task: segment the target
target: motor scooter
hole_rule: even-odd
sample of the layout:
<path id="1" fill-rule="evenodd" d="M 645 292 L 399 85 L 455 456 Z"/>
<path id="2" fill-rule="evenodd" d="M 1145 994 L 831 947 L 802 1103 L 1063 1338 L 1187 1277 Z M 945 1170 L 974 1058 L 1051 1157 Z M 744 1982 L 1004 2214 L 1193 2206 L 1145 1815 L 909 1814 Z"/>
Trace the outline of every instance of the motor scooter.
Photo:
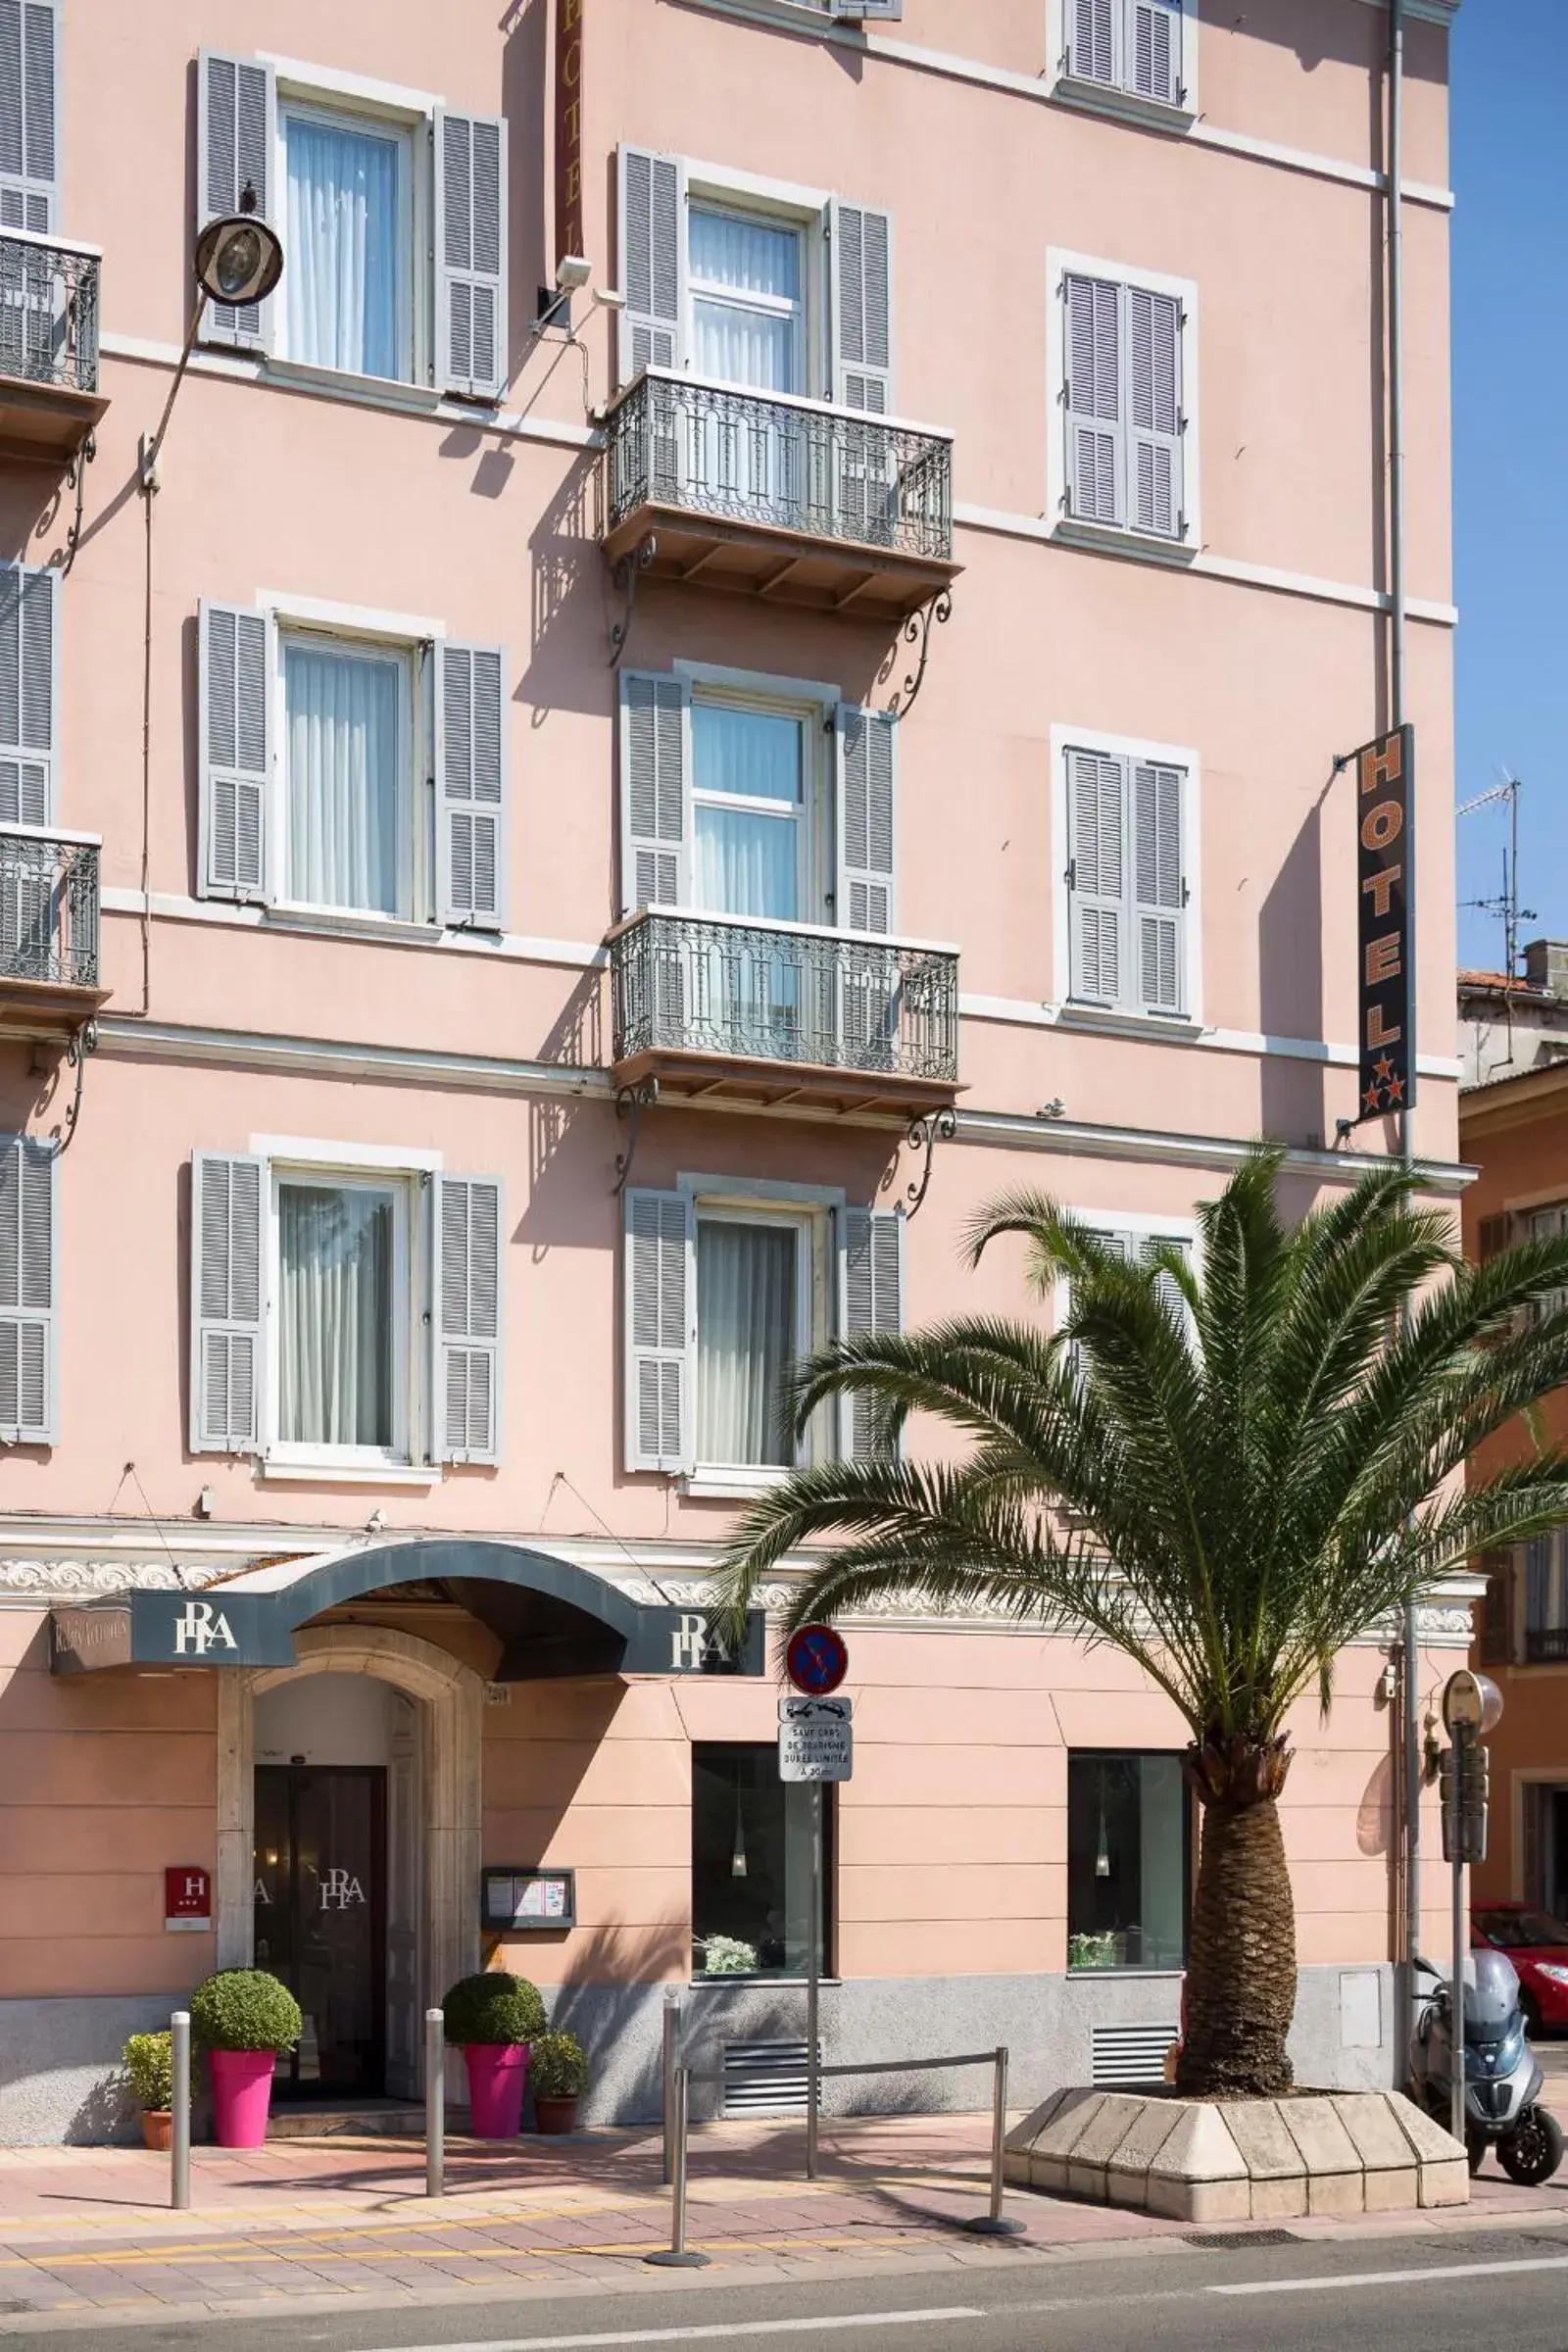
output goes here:
<path id="1" fill-rule="evenodd" d="M 1564 2154 L 1564 2134 L 1554 2115 L 1539 2101 L 1545 2078 L 1527 2040 L 1517 1972 L 1501 1951 L 1486 1950 L 1471 1953 L 1464 1963 L 1462 2047 L 1465 2083 L 1465 2139 L 1470 2171 L 1476 2173 L 1489 2147 L 1494 2146 L 1503 2171 L 1517 2185 L 1538 2186 L 1555 2175 Z M 1451 1990 L 1447 1977 L 1418 1955 L 1415 1962 L 1415 2018 L 1409 2059 L 1411 2096 L 1446 2129 L 1450 2127 L 1452 2044 Z"/>

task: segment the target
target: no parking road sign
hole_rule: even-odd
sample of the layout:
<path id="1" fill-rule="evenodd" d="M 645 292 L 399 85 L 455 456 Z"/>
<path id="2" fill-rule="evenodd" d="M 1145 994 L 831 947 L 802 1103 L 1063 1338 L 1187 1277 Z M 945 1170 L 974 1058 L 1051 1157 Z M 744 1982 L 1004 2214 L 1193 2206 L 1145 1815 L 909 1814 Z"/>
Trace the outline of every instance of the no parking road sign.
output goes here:
<path id="1" fill-rule="evenodd" d="M 789 1640 L 785 1655 L 786 1675 L 798 1691 L 809 1696 L 824 1696 L 838 1690 L 847 1676 L 849 1661 L 847 1647 L 841 1635 L 831 1626 L 812 1624 L 799 1629 Z"/>

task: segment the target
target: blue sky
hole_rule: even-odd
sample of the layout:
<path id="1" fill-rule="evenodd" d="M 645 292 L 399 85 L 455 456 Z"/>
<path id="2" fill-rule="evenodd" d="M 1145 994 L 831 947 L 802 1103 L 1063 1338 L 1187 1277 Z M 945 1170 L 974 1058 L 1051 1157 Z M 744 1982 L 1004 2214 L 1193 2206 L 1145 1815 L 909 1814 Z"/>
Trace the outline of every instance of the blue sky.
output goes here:
<path id="1" fill-rule="evenodd" d="M 1561 576 L 1568 554 L 1568 131 L 1561 98 L 1568 68 L 1568 8 L 1563 0 L 1463 0 L 1452 40 L 1453 282 L 1457 646 L 1457 802 L 1473 798 L 1508 767 L 1526 782 L 1521 801 L 1521 897 L 1539 917 L 1521 935 L 1568 937 L 1568 603 Z M 1506 810 L 1494 807 L 1458 822 L 1459 898 L 1495 896 L 1499 888 Z M 1459 961 L 1493 967 L 1500 960 L 1501 928 L 1494 918 L 1460 907 Z"/>

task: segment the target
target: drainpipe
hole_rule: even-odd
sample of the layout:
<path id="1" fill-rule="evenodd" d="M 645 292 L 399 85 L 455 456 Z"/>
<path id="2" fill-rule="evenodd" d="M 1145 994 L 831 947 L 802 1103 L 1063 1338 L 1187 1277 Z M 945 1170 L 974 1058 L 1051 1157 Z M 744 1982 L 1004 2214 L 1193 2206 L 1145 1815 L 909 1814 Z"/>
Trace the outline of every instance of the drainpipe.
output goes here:
<path id="1" fill-rule="evenodd" d="M 1397 729 L 1407 717 L 1402 295 L 1402 179 L 1404 0 L 1389 0 L 1390 35 L 1387 165 L 1387 354 L 1391 637 L 1390 642 L 1390 725 Z M 1401 1683 L 1404 1755 L 1405 1929 L 1403 2025 L 1396 2071 L 1401 2076 L 1416 2009 L 1414 1962 L 1421 1936 L 1421 1802 L 1423 1758 L 1418 1683 L 1417 1602 L 1410 1600 L 1403 1611 Z M 1398 1153 L 1407 1166 L 1411 1156 L 1410 1113 L 1402 1108 L 1398 1117 Z"/>

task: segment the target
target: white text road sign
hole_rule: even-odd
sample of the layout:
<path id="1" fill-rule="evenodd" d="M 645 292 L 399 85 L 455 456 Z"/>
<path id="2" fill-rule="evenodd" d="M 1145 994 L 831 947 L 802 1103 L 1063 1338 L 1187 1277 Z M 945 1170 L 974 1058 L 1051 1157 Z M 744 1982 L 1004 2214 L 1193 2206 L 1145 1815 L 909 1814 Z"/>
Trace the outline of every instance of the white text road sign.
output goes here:
<path id="1" fill-rule="evenodd" d="M 842 1696 L 808 1697 L 803 1695 L 779 1699 L 779 1773 L 782 1783 L 840 1782 L 850 1780 L 853 1768 L 853 1701 Z"/>

